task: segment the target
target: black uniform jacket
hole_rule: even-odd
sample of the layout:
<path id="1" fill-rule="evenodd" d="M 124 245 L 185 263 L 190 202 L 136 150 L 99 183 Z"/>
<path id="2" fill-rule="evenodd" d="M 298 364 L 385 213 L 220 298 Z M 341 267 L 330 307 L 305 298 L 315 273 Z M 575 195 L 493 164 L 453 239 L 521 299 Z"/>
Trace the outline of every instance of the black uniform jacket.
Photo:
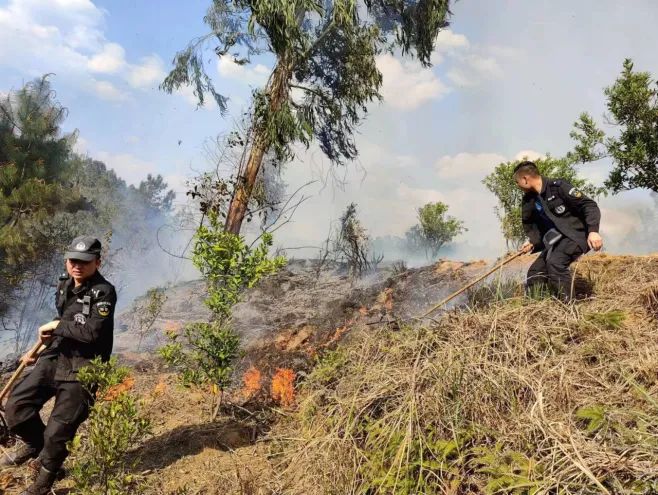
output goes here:
<path id="1" fill-rule="evenodd" d="M 522 219 L 524 230 L 536 252 L 544 249 L 542 239 L 545 232 L 546 222 L 542 220 L 535 203 L 539 200 L 546 215 L 560 233 L 577 243 L 585 254 L 588 250 L 587 237 L 590 232 L 598 232 L 601 216 L 599 207 L 595 201 L 587 197 L 579 190 L 565 180 L 542 177 L 543 186 L 540 195 L 534 192 L 526 193 L 522 201 Z"/>
<path id="2" fill-rule="evenodd" d="M 59 323 L 53 333 L 55 337 L 41 359 L 57 359 L 55 381 L 77 381 L 77 372 L 97 356 L 101 356 L 104 361 L 109 360 L 113 345 L 114 315 L 117 297 L 115 289 L 101 274 L 97 273 L 80 286 L 75 288 L 73 278 L 63 277 L 58 286 L 56 300 Z"/>

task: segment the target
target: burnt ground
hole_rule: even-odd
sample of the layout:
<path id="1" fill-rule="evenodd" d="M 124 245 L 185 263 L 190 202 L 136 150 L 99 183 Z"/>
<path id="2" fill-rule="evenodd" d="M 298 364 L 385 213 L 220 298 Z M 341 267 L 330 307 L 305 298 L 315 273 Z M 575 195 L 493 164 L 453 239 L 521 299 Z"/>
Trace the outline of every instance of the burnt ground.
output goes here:
<path id="1" fill-rule="evenodd" d="M 308 371 L 321 351 L 331 347 L 350 332 L 355 325 L 377 325 L 397 322 L 421 314 L 447 294 L 455 290 L 487 269 L 486 262 L 461 263 L 450 261 L 440 261 L 430 266 L 400 271 L 387 267 L 358 279 L 351 277 L 343 264 L 333 263 L 319 267 L 316 261 L 303 260 L 290 263 L 276 274 L 265 279 L 254 288 L 247 291 L 242 301 L 234 307 L 232 326 L 242 337 L 244 356 L 239 363 L 236 384 L 240 388 L 241 378 L 246 371 L 253 368 L 257 369 L 264 385 L 280 369 L 292 369 L 297 377 Z M 115 338 L 115 351 L 128 362 L 145 371 L 153 367 L 160 368 L 152 359 L 153 352 L 166 341 L 167 331 L 179 331 L 187 322 L 208 321 L 210 314 L 203 302 L 205 295 L 203 281 L 193 281 L 166 289 L 167 300 L 149 335 L 143 341 L 138 353 L 139 336 L 134 331 L 134 307 L 117 316 L 117 334 Z"/>
<path id="2" fill-rule="evenodd" d="M 268 478 L 267 445 L 262 443 L 268 425 L 293 404 L 286 404 L 285 390 L 294 395 L 295 386 L 312 367 L 318 355 L 349 336 L 352 329 L 358 326 L 392 324 L 420 314 L 443 297 L 485 271 L 487 266 L 485 262 L 462 263 L 440 261 L 434 265 L 397 272 L 391 266 L 358 279 L 351 278 L 343 265 L 331 264 L 319 271 L 316 261 L 295 261 L 248 292 L 234 309 L 233 326 L 242 335 L 244 354 L 238 365 L 235 382 L 217 421 L 209 422 L 210 408 L 207 391 L 182 388 L 175 376 L 154 355 L 154 351 L 166 341 L 167 331 L 179 331 L 186 323 L 208 321 L 210 313 L 204 305 L 205 289 L 203 281 L 192 281 L 166 289 L 167 300 L 151 332 L 137 349 L 139 338 L 134 329 L 135 308 L 141 301 L 116 317 L 115 353 L 135 370 L 136 391 L 144 401 L 147 413 L 153 422 L 153 433 L 135 453 L 140 460 L 136 470 L 150 480 L 153 494 L 218 493 L 207 488 L 213 486 L 240 486 L 243 493 L 262 493 L 248 488 L 252 484 L 265 486 L 262 478 Z M 27 482 L 28 469 L 6 473 L 6 479 L 0 479 L 0 493 L 13 493 Z M 68 493 L 70 479 L 58 484 L 57 493 Z M 274 394 L 276 379 L 285 393 Z M 44 420 L 48 414 L 48 406 L 43 412 Z"/>

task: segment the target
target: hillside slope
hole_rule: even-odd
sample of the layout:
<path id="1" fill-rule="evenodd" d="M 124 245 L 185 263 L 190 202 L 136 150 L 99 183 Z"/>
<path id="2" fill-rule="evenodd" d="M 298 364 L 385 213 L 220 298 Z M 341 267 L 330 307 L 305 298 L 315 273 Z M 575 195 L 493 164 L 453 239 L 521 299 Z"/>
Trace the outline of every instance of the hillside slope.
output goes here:
<path id="1" fill-rule="evenodd" d="M 658 494 L 658 256 L 643 257 L 587 255 L 576 267 L 580 284 L 589 287 L 591 296 L 572 305 L 525 298 L 517 278 L 524 264 L 510 268 L 511 282 L 497 277 L 459 302 L 476 304 L 452 309 L 424 323 L 408 319 L 487 268 L 484 263 L 458 264 L 447 262 L 402 273 L 387 272 L 354 284 L 336 266 L 316 278 L 313 264 L 303 263 L 289 267 L 248 293 L 236 312 L 247 343 L 234 386 L 219 419 L 211 424 L 205 391 L 183 388 L 158 360 L 147 353 L 124 353 L 124 358 L 135 367 L 136 388 L 154 425 L 152 435 L 133 453 L 139 460 L 135 472 L 143 477 L 149 495 L 238 494 L 369 494 L 620 493 Z M 157 332 L 184 322 L 190 301 L 183 292 L 170 300 Z M 5 479 L 6 493 L 13 493 L 25 471 Z M 190 313 L 201 319 L 200 309 Z M 65 494 L 66 480 L 58 488 Z"/>

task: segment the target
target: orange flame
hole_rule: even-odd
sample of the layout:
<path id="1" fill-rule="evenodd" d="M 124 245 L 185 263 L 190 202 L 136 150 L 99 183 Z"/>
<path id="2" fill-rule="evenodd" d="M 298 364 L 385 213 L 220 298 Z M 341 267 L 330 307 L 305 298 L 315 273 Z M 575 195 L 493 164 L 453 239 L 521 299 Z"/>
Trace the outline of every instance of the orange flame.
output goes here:
<path id="1" fill-rule="evenodd" d="M 154 397 L 158 397 L 164 394 L 167 389 L 167 383 L 162 379 L 161 379 L 154 388 L 152 392 L 152 396 Z"/>
<path id="2" fill-rule="evenodd" d="M 128 376 L 120 383 L 116 385 L 109 388 L 102 398 L 102 400 L 107 401 L 111 401 L 117 398 L 121 394 L 130 390 L 134 387 L 135 381 L 132 376 Z"/>
<path id="3" fill-rule="evenodd" d="M 252 366 L 247 370 L 243 376 L 243 384 L 242 393 L 243 397 L 248 398 L 254 395 L 261 390 L 262 375 L 259 370 Z"/>
<path id="4" fill-rule="evenodd" d="M 295 398 L 294 383 L 296 375 L 294 371 L 290 369 L 284 369 L 278 368 L 272 379 L 271 388 L 271 392 L 272 398 L 280 403 L 283 407 L 289 407 L 293 405 Z"/>

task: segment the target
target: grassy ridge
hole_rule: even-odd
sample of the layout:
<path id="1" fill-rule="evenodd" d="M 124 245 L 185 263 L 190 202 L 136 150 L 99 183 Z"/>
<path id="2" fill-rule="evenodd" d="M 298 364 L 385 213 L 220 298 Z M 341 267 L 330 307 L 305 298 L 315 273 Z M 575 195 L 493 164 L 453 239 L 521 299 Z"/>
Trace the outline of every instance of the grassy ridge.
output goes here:
<path id="1" fill-rule="evenodd" d="M 476 309 L 449 313 L 430 326 L 405 328 L 400 331 L 361 329 L 335 351 L 328 353 L 305 383 L 298 412 L 273 432 L 277 447 L 276 459 L 286 493 L 311 494 L 381 493 L 414 494 L 519 493 L 658 493 L 658 303 L 658 257 L 616 257 L 602 255 L 586 257 L 575 269 L 594 286 L 594 298 L 568 306 L 549 299 L 539 300 L 516 297 L 486 303 L 480 295 Z"/>

